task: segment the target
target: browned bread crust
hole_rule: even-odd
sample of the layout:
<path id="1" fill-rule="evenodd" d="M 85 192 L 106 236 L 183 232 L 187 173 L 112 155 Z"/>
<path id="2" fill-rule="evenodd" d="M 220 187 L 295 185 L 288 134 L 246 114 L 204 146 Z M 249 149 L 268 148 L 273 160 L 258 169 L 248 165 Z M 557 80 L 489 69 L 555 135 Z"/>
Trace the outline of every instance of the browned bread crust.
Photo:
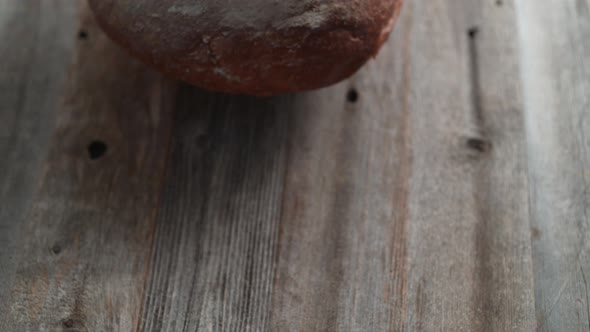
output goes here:
<path id="1" fill-rule="evenodd" d="M 318 88 L 333 84 L 351 76 L 368 60 L 377 53 L 389 34 L 400 10 L 402 0 L 145 0 L 89 0 L 99 23 L 110 37 L 143 61 L 172 76 L 203 88 L 224 92 L 259 95 L 270 95 Z"/>

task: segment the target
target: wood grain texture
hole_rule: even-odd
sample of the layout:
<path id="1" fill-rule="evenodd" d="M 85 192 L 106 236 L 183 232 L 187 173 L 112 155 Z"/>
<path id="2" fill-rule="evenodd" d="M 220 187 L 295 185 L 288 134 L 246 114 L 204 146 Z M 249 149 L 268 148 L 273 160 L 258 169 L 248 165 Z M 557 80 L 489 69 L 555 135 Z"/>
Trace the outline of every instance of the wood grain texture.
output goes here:
<path id="1" fill-rule="evenodd" d="M 403 325 L 404 307 L 408 179 L 411 166 L 408 130 L 408 101 L 410 92 L 405 84 L 408 78 L 407 57 L 407 16 L 397 28 L 396 35 L 403 39 L 391 43 L 382 51 L 379 60 L 349 82 L 302 97 L 301 105 L 291 120 L 290 147 L 279 238 L 277 271 L 273 288 L 273 307 L 271 325 L 272 331 L 378 331 L 399 329 Z M 348 102 L 346 97 L 350 90 L 360 94 L 357 103 Z"/>
<path id="2" fill-rule="evenodd" d="M 484 142 L 484 152 L 489 154 L 488 159 L 475 174 L 475 195 L 479 217 L 476 240 L 479 282 L 476 288 L 484 331 L 533 331 L 535 327 L 534 286 L 533 265 L 531 254 L 531 234 L 524 116 L 525 112 L 520 71 L 520 50 L 515 2 L 511 1 L 483 1 L 478 10 L 480 23 L 475 22 L 478 34 L 470 37 L 472 45 L 471 65 L 474 118 Z M 467 144 L 479 151 L 479 145 L 469 140 Z"/>
<path id="3" fill-rule="evenodd" d="M 47 141 L 53 127 L 55 112 L 62 89 L 65 70 L 70 60 L 74 42 L 73 34 L 77 24 L 76 1 L 26 1 L 0 0 L 0 157 L 0 239 L 0 321 L 4 321 L 9 288 L 14 278 L 17 262 L 17 246 L 26 212 L 38 183 L 41 162 L 46 155 Z"/>
<path id="4" fill-rule="evenodd" d="M 523 54 L 523 73 L 527 106 L 526 120 L 533 234 L 533 251 L 536 287 L 536 306 L 539 331 L 590 331 L 590 301 L 588 287 L 590 272 L 590 74 L 590 3 L 584 0 L 574 1 L 550 1 L 540 2 L 522 1 L 519 5 L 520 26 Z"/>
<path id="5" fill-rule="evenodd" d="M 157 227 L 140 331 L 257 331 L 266 330 L 271 309 L 270 297 L 282 197 L 286 156 L 288 118 L 297 108 L 296 100 L 289 96 L 272 99 L 262 99 L 206 93 L 186 86 L 179 95 L 178 113 L 173 141 L 173 152 Z"/>
<path id="6" fill-rule="evenodd" d="M 516 19 L 513 4 L 504 0 L 502 7 L 492 1 L 448 2 L 445 11 L 440 12 L 440 7 L 415 2 L 414 11 L 422 17 L 427 12 L 432 23 L 419 26 L 413 41 L 411 89 L 418 94 L 411 101 L 413 164 L 410 184 L 408 246 L 408 288 L 407 292 L 408 330 L 493 331 L 529 331 L 534 329 L 533 289 L 528 206 L 526 162 L 525 156 L 522 99 L 520 95 Z M 428 68 L 429 79 L 425 80 L 423 68 Z"/>
<path id="7" fill-rule="evenodd" d="M 173 111 L 174 84 L 149 71 L 113 46 L 99 30 L 85 6 L 82 16 L 80 39 L 64 99 L 57 117 L 56 129 L 50 145 L 49 155 L 43 169 L 40 188 L 29 212 L 24 231 L 26 235 L 20 249 L 22 253 L 11 293 L 9 318 L 2 322 L 2 331 L 36 331 L 59 330 L 84 331 L 129 331 L 137 327 L 155 222 L 155 209 L 158 205 Z"/>
<path id="8" fill-rule="evenodd" d="M 534 326 L 533 290 L 522 107 L 518 83 L 518 55 L 514 9 L 510 4 L 498 9 L 493 2 L 459 3 L 452 1 L 414 1 L 406 4 L 392 41 L 376 62 L 352 81 L 362 94 L 360 103 L 352 108 L 320 103 L 328 97 L 319 98 L 309 110 L 311 120 L 296 122 L 289 164 L 280 239 L 278 271 L 274 292 L 272 329 L 279 331 L 351 330 L 360 331 L 409 330 L 492 331 L 531 330 Z M 474 23 L 479 28 L 471 40 L 468 33 Z"/>

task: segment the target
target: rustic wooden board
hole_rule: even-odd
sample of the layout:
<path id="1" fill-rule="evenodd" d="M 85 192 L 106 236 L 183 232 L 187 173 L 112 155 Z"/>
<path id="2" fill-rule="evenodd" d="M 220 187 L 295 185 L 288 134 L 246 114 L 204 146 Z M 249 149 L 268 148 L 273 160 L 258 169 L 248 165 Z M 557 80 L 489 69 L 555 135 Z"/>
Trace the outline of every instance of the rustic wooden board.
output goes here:
<path id="1" fill-rule="evenodd" d="M 395 32 L 378 59 L 349 81 L 321 91 L 264 99 L 208 93 L 164 79 L 128 57 L 104 37 L 84 8 L 75 59 L 42 173 L 35 165 L 42 157 L 29 153 L 24 162 L 11 157 L 0 162 L 0 184 L 5 187 L 0 222 L 12 234 L 24 234 L 21 242 L 0 234 L 0 262 L 15 270 L 14 251 L 19 251 L 17 271 L 0 275 L 0 294 L 11 294 L 0 329 L 10 331 L 66 330 L 75 331 L 177 331 L 191 330 L 265 331 L 477 331 L 588 330 L 588 298 L 586 289 L 589 158 L 588 73 L 590 53 L 584 43 L 590 27 L 586 1 L 568 1 L 543 3 L 503 1 L 408 0 Z M 63 18 L 64 24 L 53 23 L 61 41 L 79 33 L 71 24 L 73 4 L 37 14 Z M 18 13 L 39 8 L 40 4 L 14 5 L 0 16 L 28 31 L 33 23 L 16 19 Z M 6 152 L 25 151 L 30 144 L 41 147 L 50 127 L 45 127 L 31 139 L 3 145 Z M 20 99 L 41 106 L 60 94 L 57 81 L 47 82 L 42 94 Z M 34 128 L 54 117 L 49 109 L 22 118 L 22 128 Z M 39 63 L 15 53 L 0 53 L 16 69 Z M 8 121 L 21 115 L 12 109 L 0 111 L 2 131 L 18 129 Z M 36 177 L 42 180 L 26 214 Z M 68 42 L 53 49 L 53 53 L 66 55 Z M 22 198 L 12 198 L 14 186 L 22 187 Z M 45 45 L 23 37 L 23 46 Z M 15 100 L 10 89 L 7 97 L 0 95 L 0 102 Z M 32 84 L 30 76 L 22 75 L 23 84 Z"/>
<path id="2" fill-rule="evenodd" d="M 410 128 L 413 153 L 408 202 L 408 249 L 407 330 L 494 331 L 531 331 L 534 327 L 533 286 L 527 192 L 526 187 L 527 180 L 524 140 L 522 99 L 519 92 L 516 17 L 512 2 L 505 2 L 500 6 L 494 1 L 465 2 L 461 3 L 449 1 L 444 12 L 430 3 L 414 1 L 414 12 L 422 18 L 427 12 L 430 24 L 416 25 L 417 34 L 412 40 L 415 49 L 411 55 L 415 77 L 409 80 L 416 95 L 411 101 Z"/>
<path id="3" fill-rule="evenodd" d="M 36 331 L 59 330 L 86 331 L 129 331 L 138 328 L 150 251 L 162 184 L 172 121 L 175 83 L 166 80 L 132 60 L 110 42 L 99 30 L 88 11 L 83 11 L 77 50 L 61 107 L 57 115 L 56 127 L 41 176 L 41 184 L 28 215 L 18 268 L 11 289 L 9 316 L 2 324 L 2 331 Z"/>
<path id="4" fill-rule="evenodd" d="M 539 331 L 590 331 L 590 299 L 588 291 L 588 281 L 590 277 L 590 78 L 590 3 L 586 1 L 548 1 L 535 3 L 524 1 L 519 6 L 521 21 L 524 78 L 527 107 L 526 119 L 533 233 L 533 244 L 536 290 L 535 294 Z"/>
<path id="5" fill-rule="evenodd" d="M 2 321 L 6 310 L 7 291 L 13 280 L 17 262 L 17 244 L 21 234 L 23 221 L 37 185 L 42 162 L 46 155 L 47 142 L 52 129 L 62 85 L 75 41 L 73 37 L 77 27 L 77 1 L 26 1 L 0 0 L 0 203 L 0 321 Z"/>

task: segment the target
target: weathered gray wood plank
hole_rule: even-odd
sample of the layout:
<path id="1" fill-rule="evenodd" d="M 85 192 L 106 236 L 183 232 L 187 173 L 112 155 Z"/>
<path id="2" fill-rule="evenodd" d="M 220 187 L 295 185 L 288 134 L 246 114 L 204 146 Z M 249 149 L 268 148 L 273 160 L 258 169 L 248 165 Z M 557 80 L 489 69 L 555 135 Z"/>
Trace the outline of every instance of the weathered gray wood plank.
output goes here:
<path id="1" fill-rule="evenodd" d="M 172 147 L 173 152 L 156 232 L 150 274 L 142 317 L 141 331 L 193 331 L 197 330 L 252 331 L 266 330 L 271 309 L 270 294 L 273 276 L 286 158 L 289 116 L 298 109 L 296 98 L 288 96 L 271 99 L 260 99 L 207 93 L 185 86 L 179 97 L 178 113 Z"/>
<path id="2" fill-rule="evenodd" d="M 513 5 L 505 1 L 501 7 L 494 1 L 457 3 L 449 1 L 444 12 L 429 3 L 415 2 L 415 12 L 422 17 L 425 11 L 434 23 L 417 27 L 423 35 L 414 37 L 413 67 L 417 77 L 409 82 L 417 95 L 412 101 L 411 125 L 414 159 L 409 202 L 408 303 L 408 330 L 497 331 L 529 331 L 534 328 L 533 289 L 528 208 L 522 101 L 520 95 L 516 23 Z M 430 79 L 420 79 L 430 74 Z M 427 75 L 421 68 L 428 68 Z"/>
<path id="3" fill-rule="evenodd" d="M 65 70 L 71 58 L 70 54 L 75 40 L 75 27 L 77 23 L 76 9 L 79 4 L 75 1 L 26 1 L 0 0 L 0 157 L 0 230 L 0 322 L 4 320 L 9 289 L 14 277 L 17 259 L 17 243 L 20 238 L 24 217 L 38 183 L 41 162 L 46 155 L 47 140 L 53 127 L 55 111 L 61 91 Z"/>
<path id="4" fill-rule="evenodd" d="M 524 80 L 527 111 L 526 118 L 532 216 L 537 318 L 539 331 L 590 331 L 590 303 L 588 288 L 590 272 L 590 46 L 590 2 L 583 0 L 565 0 L 561 1 L 520 1 L 518 6 L 523 55 Z"/>
<path id="5" fill-rule="evenodd" d="M 15 282 L 12 286 L 8 319 L 1 322 L 3 331 L 36 331 L 59 330 L 84 331 L 130 331 L 136 329 L 139 321 L 161 187 L 173 114 L 174 85 L 131 59 L 105 38 L 85 8 L 81 30 L 86 32 L 79 44 L 62 105 L 57 116 L 57 126 L 41 176 L 41 185 L 28 215 Z"/>
<path id="6" fill-rule="evenodd" d="M 293 122 L 293 143 L 289 159 L 280 235 L 278 271 L 273 293 L 273 330 L 285 331 L 330 330 L 394 331 L 405 330 L 493 331 L 530 330 L 534 328 L 533 290 L 522 108 L 519 87 L 518 54 L 515 15 L 511 3 L 497 9 L 495 2 L 462 3 L 439 1 L 408 1 L 391 42 L 378 59 L 353 81 L 362 95 L 358 105 L 344 108 L 337 97 L 319 98 L 302 110 L 307 116 Z M 480 32 L 470 41 L 468 30 L 476 24 Z M 346 92 L 337 88 L 330 90 L 338 96 Z"/>
<path id="7" fill-rule="evenodd" d="M 470 31 L 472 117 L 476 129 L 474 137 L 483 138 L 483 150 L 477 141 L 467 140 L 467 145 L 484 152 L 483 162 L 473 174 L 475 207 L 478 215 L 478 224 L 476 229 L 477 281 L 474 286 L 478 304 L 477 319 L 482 321 L 482 331 L 533 331 L 535 327 L 534 284 L 531 242 L 530 213 L 528 190 L 528 176 L 526 152 L 526 137 L 524 121 L 524 103 L 522 93 L 517 15 L 514 1 L 482 1 L 478 4 L 468 0 L 474 10 L 470 18 L 477 18 L 470 25 L 477 28 L 475 35 Z"/>
<path id="8" fill-rule="evenodd" d="M 407 66 L 409 41 L 408 16 L 398 26 L 393 40 L 382 52 L 378 60 L 349 82 L 301 97 L 301 105 L 291 120 L 290 146 L 279 238 L 277 271 L 273 288 L 273 307 L 271 325 L 272 331 L 375 331 L 398 330 L 403 325 L 406 264 L 406 245 L 408 181 L 411 169 L 411 143 L 408 139 L 409 97 L 411 93 L 406 86 L 409 75 Z M 357 102 L 347 101 L 347 94 L 354 95 L 355 90 L 359 95 Z"/>

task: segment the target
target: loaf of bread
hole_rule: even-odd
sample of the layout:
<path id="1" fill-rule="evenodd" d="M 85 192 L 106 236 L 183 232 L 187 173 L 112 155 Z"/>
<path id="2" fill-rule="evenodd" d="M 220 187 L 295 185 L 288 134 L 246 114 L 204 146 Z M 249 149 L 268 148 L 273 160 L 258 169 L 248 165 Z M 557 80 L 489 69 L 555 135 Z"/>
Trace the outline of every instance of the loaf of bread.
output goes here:
<path id="1" fill-rule="evenodd" d="M 333 84 L 349 77 L 371 58 L 375 56 L 387 38 L 399 13 L 402 0 L 140 0 L 90 0 L 90 4 L 100 25 L 110 37 L 142 61 L 171 76 L 209 90 L 264 96 L 319 88 Z"/>

